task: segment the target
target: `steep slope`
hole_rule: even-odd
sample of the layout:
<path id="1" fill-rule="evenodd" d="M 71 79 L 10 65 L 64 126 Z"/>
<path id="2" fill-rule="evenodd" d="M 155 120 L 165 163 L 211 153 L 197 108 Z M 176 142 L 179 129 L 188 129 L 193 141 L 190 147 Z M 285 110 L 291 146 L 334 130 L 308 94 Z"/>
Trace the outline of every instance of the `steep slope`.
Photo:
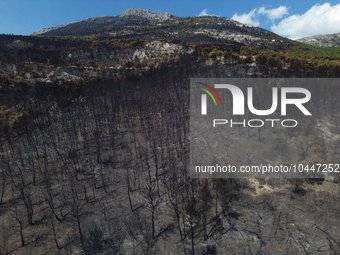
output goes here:
<path id="1" fill-rule="evenodd" d="M 339 47 L 340 45 L 340 33 L 335 33 L 337 34 L 331 34 L 319 35 L 308 37 L 303 38 L 296 40 L 310 45 L 321 47 Z"/>
<path id="2" fill-rule="evenodd" d="M 30 35 L 56 35 L 60 36 L 65 35 L 81 36 L 88 35 L 96 35 L 100 34 L 120 39 L 133 39 L 150 38 L 157 34 L 159 37 L 177 39 L 183 40 L 187 37 L 191 37 L 195 40 L 203 36 L 211 39 L 220 40 L 234 40 L 239 42 L 247 40 L 260 40 L 256 37 L 266 36 L 279 37 L 270 32 L 260 28 L 247 25 L 226 18 L 216 17 L 194 17 L 184 18 L 165 12 L 155 13 L 148 10 L 134 9 L 129 9 L 119 15 L 115 16 L 105 16 L 93 18 L 89 18 L 85 20 L 68 23 L 63 25 L 49 28 L 45 28 L 39 31 L 33 33 Z"/>
<path id="3" fill-rule="evenodd" d="M 4 96 L 15 100 L 8 100 L 7 108 L 11 111 L 1 108 L 1 115 L 10 116 L 7 130 L 2 128 L 0 149 L 1 199 L 0 205 L 2 230 L 0 248 L 4 254 L 28 254 L 30 250 L 35 254 L 58 254 L 97 254 L 93 251 L 99 249 L 107 254 L 164 254 L 166 250 L 171 254 L 305 254 L 317 254 L 320 249 L 327 254 L 337 254 L 340 249 L 337 239 L 337 235 L 340 224 L 336 219 L 340 206 L 338 193 L 340 189 L 337 182 L 318 180 L 319 186 L 309 182 L 293 180 L 235 180 L 231 179 L 197 180 L 189 178 L 187 166 L 188 152 L 188 77 L 230 76 L 237 77 L 254 77 L 267 74 L 260 74 L 256 65 L 248 64 L 236 59 L 223 59 L 218 56 L 189 55 L 184 56 L 145 67 L 139 63 L 120 69 L 113 75 L 108 68 L 92 80 L 59 82 L 58 76 L 52 75 L 50 83 L 36 83 L 34 87 L 24 83 L 13 84 Z M 299 138 L 306 138 L 313 133 L 320 134 L 320 128 L 315 124 L 287 133 L 275 133 L 270 129 L 262 131 L 261 136 L 266 138 L 260 142 L 256 130 L 236 132 L 229 134 L 238 140 L 232 144 L 232 151 L 239 150 L 241 142 L 264 152 L 269 149 L 280 158 L 292 155 L 298 157 L 303 151 L 298 145 Z M 333 140 L 325 139 L 329 148 L 324 153 L 339 152 L 340 146 L 335 120 L 328 114 L 325 118 L 329 126 L 323 127 Z M 94 65 L 78 68 L 77 72 L 89 70 L 100 73 L 99 68 Z M 277 137 L 268 149 L 263 147 L 269 137 Z M 147 44 L 146 56 L 151 47 L 159 47 L 160 43 Z M 276 72 L 273 68 L 265 71 L 272 75 Z M 172 50 L 165 43 L 162 48 Z M 171 46 L 180 52 L 182 48 Z"/>
<path id="4" fill-rule="evenodd" d="M 221 17 L 212 16 L 183 18 L 166 12 L 156 13 L 147 10 L 135 9 L 129 9 L 121 14 L 113 17 L 107 16 L 86 19 L 86 20 L 74 22 L 51 28 L 45 28 L 37 32 L 31 34 L 31 36 L 45 35 L 52 36 L 89 36 L 104 37 L 108 39 L 127 40 L 132 41 L 164 39 L 188 44 L 192 43 L 196 44 L 201 43 L 205 45 L 210 44 L 219 44 L 225 48 L 235 47 L 239 47 L 243 45 L 264 49 L 282 50 L 291 47 L 294 43 L 264 29 L 240 23 L 236 21 Z"/>
<path id="5" fill-rule="evenodd" d="M 309 49 L 262 29 L 219 17 L 201 17 L 179 18 L 167 13 L 158 14 L 141 10 L 129 10 L 118 16 L 94 18 L 47 30 L 39 36 L 0 36 L 0 254 L 187 254 L 340 254 L 338 213 L 340 209 L 340 187 L 338 179 L 211 179 L 207 180 L 190 178 L 188 169 L 189 147 L 189 77 L 340 77 L 340 63 L 338 59 L 331 60 L 316 56 Z M 229 157 L 236 161 L 240 158 L 238 151 L 252 149 L 257 152 L 246 157 L 250 165 L 261 154 L 282 162 L 292 158 L 300 162 L 339 162 L 340 149 L 339 112 L 339 90 L 320 89 L 312 92 L 328 95 L 327 102 L 320 101 L 319 120 L 305 123 L 294 130 L 243 128 L 226 132 Z M 77 36 L 49 36 L 73 34 Z"/>
<path id="6" fill-rule="evenodd" d="M 138 25 L 136 24 L 146 23 L 150 21 L 157 21 L 159 22 L 178 19 L 179 17 L 166 12 L 156 13 L 147 10 L 135 9 L 128 9 L 121 14 L 116 16 L 104 16 L 85 19 L 87 20 L 73 22 L 54 27 L 48 28 L 43 28 L 43 29 L 33 33 L 30 35 L 86 35 L 99 34 L 108 31 L 121 28 L 127 26 Z"/>

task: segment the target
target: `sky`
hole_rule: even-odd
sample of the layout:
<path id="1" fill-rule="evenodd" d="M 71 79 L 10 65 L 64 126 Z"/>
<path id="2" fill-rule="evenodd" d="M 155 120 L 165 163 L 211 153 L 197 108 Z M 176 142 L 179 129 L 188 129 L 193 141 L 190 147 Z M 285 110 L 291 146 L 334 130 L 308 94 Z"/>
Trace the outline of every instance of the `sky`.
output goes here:
<path id="1" fill-rule="evenodd" d="M 69 22 L 83 20 L 90 17 L 94 17 L 106 15 L 113 16 L 120 14 L 129 8 L 137 8 L 146 9 L 155 12 L 161 12 L 165 11 L 183 17 L 209 15 L 231 18 L 247 24 L 263 28 L 288 38 L 295 39 L 320 34 L 340 33 L 340 0 L 336 1 L 294 0 L 280 1 L 258 0 L 195 0 L 174 0 L 170 1 L 158 0 L 0 0 L 0 34 L 4 34 L 27 35 L 40 29 L 64 24 Z"/>

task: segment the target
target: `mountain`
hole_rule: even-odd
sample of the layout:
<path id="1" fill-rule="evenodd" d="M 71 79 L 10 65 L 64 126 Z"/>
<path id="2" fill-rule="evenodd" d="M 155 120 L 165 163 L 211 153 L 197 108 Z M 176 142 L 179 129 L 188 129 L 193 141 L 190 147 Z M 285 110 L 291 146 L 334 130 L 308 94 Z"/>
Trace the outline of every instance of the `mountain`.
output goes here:
<path id="1" fill-rule="evenodd" d="M 180 16 L 173 15 L 167 12 L 163 12 L 155 13 L 148 10 L 136 9 L 130 8 L 132 9 L 128 9 L 121 14 L 113 17 L 111 16 L 104 16 L 85 19 L 87 20 L 73 22 L 54 27 L 48 28 L 43 28 L 43 29 L 33 33 L 30 35 L 88 35 L 102 33 L 108 31 L 113 31 L 117 29 L 122 29 L 129 26 L 136 25 L 153 21 L 158 22 L 173 20 L 177 20 Z"/>
<path id="2" fill-rule="evenodd" d="M 340 33 L 336 33 L 334 34 L 317 35 L 313 36 L 297 39 L 297 41 L 305 43 L 311 45 L 321 47 L 340 47 Z"/>
<path id="3" fill-rule="evenodd" d="M 45 28 L 31 34 L 32 36 L 39 35 L 45 35 L 64 36 L 68 35 L 77 36 L 84 36 L 95 35 L 108 36 L 112 38 L 136 40 L 143 39 L 151 39 L 166 38 L 172 40 L 183 40 L 195 42 L 202 40 L 206 41 L 208 37 L 217 40 L 225 40 L 239 42 L 256 42 L 257 45 L 262 37 L 277 37 L 276 35 L 266 30 L 260 28 L 247 25 L 226 18 L 216 17 L 195 17 L 183 18 L 166 12 L 156 13 L 147 10 L 135 9 L 128 9 L 121 14 L 113 17 L 109 16 L 105 16 L 87 19 L 82 21 L 73 22 L 58 26 L 49 28 Z"/>
<path id="4" fill-rule="evenodd" d="M 190 139 L 194 139 L 209 150 L 207 139 L 213 132 L 202 132 L 203 138 L 194 137 L 190 129 L 190 78 L 254 78 L 254 108 L 268 109 L 273 102 L 267 99 L 267 91 L 257 78 L 279 78 L 280 88 L 284 85 L 283 78 L 340 77 L 340 56 L 326 49 L 313 47 L 283 38 L 266 30 L 219 17 L 191 17 L 183 18 L 167 13 L 154 13 L 146 10 L 130 9 L 115 17 L 98 17 L 46 29 L 30 36 L 0 35 L 0 254 L 20 255 L 37 254 L 231 254 L 340 254 L 339 238 L 340 180 L 325 173 L 317 178 L 248 178 L 194 179 L 189 175 Z M 336 87 L 325 87 L 313 86 L 312 98 L 320 94 L 320 100 L 313 101 L 313 119 L 301 120 L 297 128 L 271 127 L 270 123 L 281 123 L 278 116 L 261 116 L 253 120 L 254 125 L 266 119 L 266 126 L 262 129 L 241 126 L 242 116 L 236 116 L 237 129 L 223 128 L 223 135 L 212 145 L 234 165 L 287 165 L 287 162 L 297 162 L 298 171 L 312 170 L 312 166 L 339 171 L 340 139 L 340 90 Z M 291 110 L 288 106 L 286 117 L 289 121 Z M 197 122 L 197 132 L 202 123 Z M 247 117 L 255 118 L 250 112 Z M 217 157 L 211 162 L 218 163 Z"/>

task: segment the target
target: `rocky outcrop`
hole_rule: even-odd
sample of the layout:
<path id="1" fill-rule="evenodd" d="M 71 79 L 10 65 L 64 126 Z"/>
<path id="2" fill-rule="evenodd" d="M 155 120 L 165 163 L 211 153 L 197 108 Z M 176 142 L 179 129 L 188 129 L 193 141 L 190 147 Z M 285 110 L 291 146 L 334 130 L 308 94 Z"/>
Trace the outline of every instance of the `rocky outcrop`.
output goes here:
<path id="1" fill-rule="evenodd" d="M 80 77 L 75 75 L 69 74 L 70 73 L 64 71 L 62 72 L 51 71 L 50 73 L 46 75 L 46 78 L 38 78 L 37 80 L 41 82 L 47 83 L 51 83 L 55 81 L 75 80 L 80 79 L 82 78 Z"/>
<path id="2" fill-rule="evenodd" d="M 137 9 L 132 8 L 128 9 L 121 14 L 120 13 L 119 17 L 123 17 L 134 16 L 143 17 L 149 20 L 156 21 L 164 21 L 176 19 L 181 17 L 180 16 L 174 15 L 170 14 L 172 13 L 165 12 L 161 12 L 155 13 L 151 11 L 147 10 Z"/>
<path id="3" fill-rule="evenodd" d="M 44 28 L 38 31 L 31 34 L 32 35 L 40 35 L 44 34 L 49 35 L 86 35 L 95 34 L 101 31 L 105 31 L 108 29 L 117 28 L 121 26 L 125 26 L 130 25 L 137 24 L 141 22 L 156 21 L 161 22 L 171 20 L 175 20 L 181 17 L 167 12 L 163 12 L 155 13 L 148 10 L 136 9 L 128 9 L 121 14 L 116 16 L 103 16 L 91 18 L 87 18 L 86 20 L 67 23 L 62 25 L 48 28 Z"/>
<path id="4" fill-rule="evenodd" d="M 148 43 L 145 48 L 136 50 L 134 54 L 133 55 L 133 59 L 139 59 L 141 62 L 142 60 L 151 58 L 160 57 L 165 54 L 169 56 L 192 54 L 195 50 L 191 48 L 186 48 L 182 46 L 174 44 L 167 43 L 163 43 L 158 41 L 154 41 L 149 43 Z"/>
<path id="5" fill-rule="evenodd" d="M 336 34 L 317 35 L 309 37 L 301 38 L 302 39 L 297 39 L 297 41 L 302 42 L 307 44 L 316 46 L 321 47 L 339 47 L 340 45 L 340 33 L 336 33 Z"/>

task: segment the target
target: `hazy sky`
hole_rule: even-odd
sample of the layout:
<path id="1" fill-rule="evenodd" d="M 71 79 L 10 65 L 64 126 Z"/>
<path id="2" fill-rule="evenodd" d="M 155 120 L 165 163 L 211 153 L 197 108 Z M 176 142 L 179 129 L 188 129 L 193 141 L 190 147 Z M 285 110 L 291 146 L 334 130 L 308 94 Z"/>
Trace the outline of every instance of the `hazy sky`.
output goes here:
<path id="1" fill-rule="evenodd" d="M 170 1 L 154 0 L 46 0 L 0 0 L 0 33 L 27 35 L 42 28 L 60 25 L 69 22 L 82 20 L 87 18 L 105 15 L 110 16 L 118 15 L 128 8 L 137 8 L 146 9 L 156 12 L 166 11 L 184 17 L 188 16 L 209 15 L 215 15 L 235 19 L 241 22 L 261 27 L 287 37 L 294 39 L 317 34 L 336 33 L 340 33 L 340 1 L 333 1 L 323 2 L 311 0 L 302 0 L 274 1 L 264 0 L 260 1 L 252 0 L 218 0 L 214 1 L 198 0 L 174 0 Z"/>

